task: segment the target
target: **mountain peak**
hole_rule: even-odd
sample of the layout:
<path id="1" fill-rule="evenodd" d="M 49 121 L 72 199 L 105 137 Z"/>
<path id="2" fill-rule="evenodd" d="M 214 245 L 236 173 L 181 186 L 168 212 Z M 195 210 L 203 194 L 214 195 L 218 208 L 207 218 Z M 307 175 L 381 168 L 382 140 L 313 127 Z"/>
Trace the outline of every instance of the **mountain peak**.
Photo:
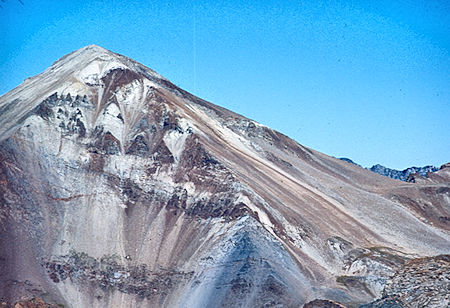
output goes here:
<path id="1" fill-rule="evenodd" d="M 93 82 L 98 78 L 104 77 L 109 71 L 116 69 L 129 70 L 137 72 L 140 71 L 150 71 L 153 75 L 157 75 L 156 73 L 142 65 L 126 57 L 108 50 L 97 45 L 88 45 L 73 52 L 61 58 L 57 61 L 46 71 L 54 73 L 60 72 L 60 71 L 72 74 L 80 81 L 88 84 Z"/>
<path id="2" fill-rule="evenodd" d="M 124 307 L 135 306 L 156 307 L 265 306 L 298 307 L 315 298 L 323 298 L 353 307 L 382 296 L 387 284 L 394 295 L 404 290 L 404 276 L 399 271 L 409 258 L 448 253 L 448 171 L 443 169 L 434 182 L 407 184 L 376 175 L 369 171 L 310 149 L 267 127 L 193 96 L 135 61 L 97 46 L 87 46 L 60 59 L 48 69 L 0 98 L 0 258 L 5 266 L 0 266 L 0 298 L 13 302 L 25 296 L 34 297 L 45 292 L 54 302 L 73 307 Z M 435 277 L 450 270 L 446 257 L 425 262 L 441 270 L 425 272 L 419 267 L 420 278 Z M 447 295 L 446 283 L 432 278 L 437 287 L 430 292 L 421 290 L 435 285 L 425 280 L 419 293 Z M 411 277 L 410 269 L 418 264 L 414 262 L 402 270 Z"/>
<path id="3" fill-rule="evenodd" d="M 115 53 L 100 46 L 94 44 L 90 44 L 90 45 L 85 46 L 78 49 L 67 55 L 66 56 L 73 54 L 79 56 L 79 55 L 87 53 L 92 54 L 115 54 Z"/>
<path id="4" fill-rule="evenodd" d="M 88 45 L 64 56 L 55 62 L 42 73 L 27 79 L 19 86 L 0 97 L 0 122 L 4 123 L 0 129 L 0 140 L 5 139 L 16 125 L 16 119 L 24 118 L 45 99 L 57 92 L 60 95 L 85 96 L 96 97 L 100 99 L 108 94 L 124 82 L 128 83 L 136 79 L 143 80 L 155 87 L 160 87 L 159 84 L 169 84 L 166 79 L 151 69 L 125 56 L 115 53 L 97 45 Z M 118 82 L 114 87 L 110 82 Z M 18 108 L 12 107 L 19 104 Z"/>
<path id="5" fill-rule="evenodd" d="M 98 51 L 99 52 L 104 52 L 104 51 L 112 53 L 112 52 L 98 45 L 94 44 L 89 44 L 91 45 L 88 45 L 79 49 L 80 50 L 85 50 L 89 49 Z"/>

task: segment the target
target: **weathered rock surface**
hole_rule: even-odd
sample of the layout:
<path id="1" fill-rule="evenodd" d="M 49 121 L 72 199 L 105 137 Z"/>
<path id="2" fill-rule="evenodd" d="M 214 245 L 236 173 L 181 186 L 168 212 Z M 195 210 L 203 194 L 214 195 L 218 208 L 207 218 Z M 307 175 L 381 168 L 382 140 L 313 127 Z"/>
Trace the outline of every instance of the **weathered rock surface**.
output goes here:
<path id="1" fill-rule="evenodd" d="M 450 163 L 449 163 L 442 165 L 437 171 L 428 173 L 424 176 L 419 174 L 410 174 L 407 179 L 407 182 L 420 183 L 424 184 L 437 183 L 445 183 L 450 182 Z"/>
<path id="2" fill-rule="evenodd" d="M 403 181 L 408 181 L 409 175 L 418 175 L 423 177 L 427 177 L 427 174 L 439 170 L 439 168 L 432 166 L 416 167 L 412 167 L 402 170 L 397 170 L 385 167 L 379 164 L 377 164 L 368 169 L 374 172 L 391 178 L 396 179 Z"/>
<path id="3" fill-rule="evenodd" d="M 334 301 L 329 300 L 325 300 L 317 299 L 303 305 L 303 308 L 344 308 L 346 307 Z"/>
<path id="4" fill-rule="evenodd" d="M 440 256 L 415 259 L 409 261 L 399 268 L 395 274 L 386 285 L 383 292 L 385 296 L 397 295 L 402 299 L 406 306 L 411 307 L 445 307 L 449 305 L 450 301 L 450 255 L 440 255 Z"/>
<path id="5" fill-rule="evenodd" d="M 417 180 L 422 181 L 430 176 L 433 177 L 432 174 L 440 169 L 434 166 L 429 165 L 422 167 L 410 167 L 403 170 L 399 170 L 388 168 L 379 164 L 377 164 L 367 169 L 376 173 L 382 175 L 395 179 L 407 182 L 416 182 Z M 340 160 L 362 167 L 350 159 L 345 157 L 339 158 Z"/>
<path id="6" fill-rule="evenodd" d="M 412 258 L 449 253 L 450 182 L 443 175 L 438 182 L 406 183 L 389 179 L 300 145 L 287 137 L 260 124 L 193 96 L 139 63 L 96 46 L 88 46 L 62 58 L 41 74 L 26 80 L 23 84 L 0 98 L 0 297 L 10 303 L 39 296 L 47 302 L 72 307 L 299 307 L 317 298 L 339 302 L 349 308 L 381 298 L 391 278 Z"/>
<path id="7" fill-rule="evenodd" d="M 359 308 L 402 308 L 407 307 L 400 297 L 396 296 L 384 296 L 384 297 L 373 302 L 359 306 Z"/>
<path id="8" fill-rule="evenodd" d="M 398 268 L 396 272 L 387 282 L 382 293 L 382 298 L 368 304 L 361 305 L 360 308 L 376 308 L 380 307 L 391 308 L 414 307 L 448 307 L 450 303 L 450 255 L 438 255 L 440 256 L 412 259 L 408 261 Z"/>
<path id="9" fill-rule="evenodd" d="M 64 306 L 60 304 L 58 305 L 45 302 L 44 300 L 38 297 L 36 298 L 32 298 L 18 301 L 13 305 L 6 302 L 0 302 L 0 308 L 59 308 L 64 307 Z"/>

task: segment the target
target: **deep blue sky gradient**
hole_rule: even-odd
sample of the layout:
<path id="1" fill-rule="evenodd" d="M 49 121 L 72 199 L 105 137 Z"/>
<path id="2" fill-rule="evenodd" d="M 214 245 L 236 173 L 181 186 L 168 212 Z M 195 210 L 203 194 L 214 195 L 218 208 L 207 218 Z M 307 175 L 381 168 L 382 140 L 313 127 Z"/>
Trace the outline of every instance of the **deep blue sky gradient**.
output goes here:
<path id="1" fill-rule="evenodd" d="M 19 85 L 26 78 L 41 72 L 63 55 L 89 44 L 96 44 L 134 59 L 155 70 L 179 86 L 198 96 L 239 113 L 280 131 L 305 145 L 333 156 L 348 157 L 365 166 L 380 163 L 389 167 L 401 169 L 414 165 L 434 164 L 438 166 L 450 160 L 450 1 L 254 1 L 250 4 L 243 1 L 64 1 L 24 1 L 6 0 L 0 6 L 0 95 Z"/>

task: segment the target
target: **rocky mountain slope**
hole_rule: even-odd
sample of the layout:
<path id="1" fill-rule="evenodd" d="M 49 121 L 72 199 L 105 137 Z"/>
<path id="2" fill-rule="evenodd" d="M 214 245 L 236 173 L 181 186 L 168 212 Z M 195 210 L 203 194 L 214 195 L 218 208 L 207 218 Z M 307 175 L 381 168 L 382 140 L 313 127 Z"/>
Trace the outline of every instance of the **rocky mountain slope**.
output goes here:
<path id="1" fill-rule="evenodd" d="M 31 78 L 0 98 L 0 300 L 10 304 L 34 298 L 49 304 L 67 307 L 300 307 L 316 298 L 352 308 L 381 298 L 387 286 L 396 292 L 397 286 L 388 282 L 411 259 L 449 253 L 450 174 L 445 171 L 434 182 L 408 183 L 393 180 L 310 149 L 267 127 L 191 95 L 148 68 L 130 59 L 93 45 L 66 55 L 41 74 Z"/>
<path id="2" fill-rule="evenodd" d="M 412 178 L 409 176 L 415 176 L 428 177 L 428 173 L 435 172 L 439 170 L 439 168 L 430 165 L 422 167 L 410 167 L 403 170 L 399 170 L 388 168 L 379 164 L 377 164 L 367 169 L 376 173 L 395 179 L 403 181 L 408 181 L 408 178 Z M 339 158 L 339 159 L 355 165 L 360 166 L 350 159 L 348 158 Z"/>

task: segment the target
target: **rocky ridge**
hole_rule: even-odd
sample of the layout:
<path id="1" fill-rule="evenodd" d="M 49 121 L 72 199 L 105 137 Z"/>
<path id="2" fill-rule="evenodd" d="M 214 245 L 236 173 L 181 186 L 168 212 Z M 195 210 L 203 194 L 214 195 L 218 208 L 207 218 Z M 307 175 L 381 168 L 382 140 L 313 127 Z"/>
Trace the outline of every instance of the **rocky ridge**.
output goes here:
<path id="1" fill-rule="evenodd" d="M 401 171 L 393 169 L 388 168 L 378 164 L 377 164 L 368 169 L 379 174 L 387 176 L 396 179 L 404 181 L 408 181 L 409 176 L 415 174 L 426 177 L 428 173 L 437 171 L 439 168 L 433 166 L 415 167 L 411 167 Z"/>
<path id="2" fill-rule="evenodd" d="M 415 177 L 428 177 L 430 173 L 440 170 L 439 168 L 430 165 L 422 167 L 410 167 L 403 170 L 399 170 L 388 168 L 379 164 L 377 164 L 367 169 L 376 173 L 382 175 L 395 179 L 407 182 L 413 182 Z M 361 167 L 361 166 L 348 158 L 339 158 L 339 159 L 347 162 Z"/>

